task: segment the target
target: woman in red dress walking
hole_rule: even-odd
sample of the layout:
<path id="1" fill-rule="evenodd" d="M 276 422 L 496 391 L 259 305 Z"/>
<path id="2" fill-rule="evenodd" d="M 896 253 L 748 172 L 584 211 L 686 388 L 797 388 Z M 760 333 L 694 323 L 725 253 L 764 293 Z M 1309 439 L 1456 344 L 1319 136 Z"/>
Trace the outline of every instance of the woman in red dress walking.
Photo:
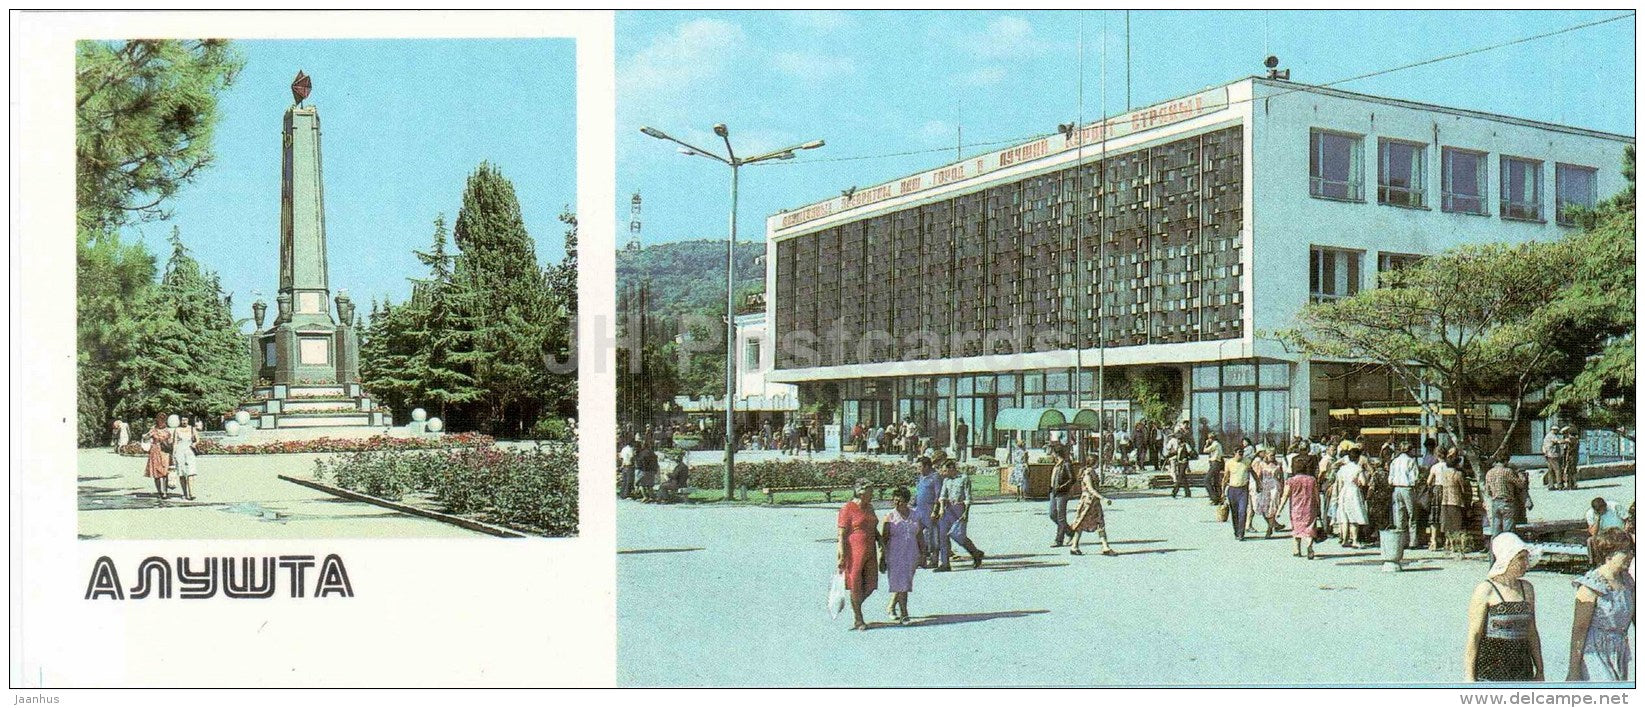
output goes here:
<path id="1" fill-rule="evenodd" d="M 146 433 L 145 440 L 148 457 L 144 475 L 153 479 L 159 501 L 167 499 L 167 478 L 169 474 L 171 451 L 173 443 L 172 433 L 168 428 L 166 414 L 158 414 L 155 419 L 153 427 Z"/>
<path id="2" fill-rule="evenodd" d="M 845 503 L 837 516 L 838 536 L 838 568 L 844 576 L 854 617 L 853 630 L 867 630 L 868 626 L 863 617 L 862 606 L 867 597 L 876 589 L 879 566 L 877 554 L 878 520 L 872 504 L 873 488 L 867 480 L 860 479 L 855 483 L 853 499 Z"/>

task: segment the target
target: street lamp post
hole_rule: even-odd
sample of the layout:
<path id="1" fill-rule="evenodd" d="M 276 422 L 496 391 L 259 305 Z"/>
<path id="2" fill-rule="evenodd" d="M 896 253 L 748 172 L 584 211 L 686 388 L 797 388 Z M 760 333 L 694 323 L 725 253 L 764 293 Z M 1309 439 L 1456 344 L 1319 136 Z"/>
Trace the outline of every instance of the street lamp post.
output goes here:
<path id="1" fill-rule="evenodd" d="M 725 410 L 725 493 L 728 500 L 734 497 L 734 475 L 735 443 L 734 424 L 735 362 L 735 274 L 734 249 L 737 237 L 737 210 L 739 171 L 742 166 L 772 160 L 793 159 L 795 151 L 822 147 L 825 141 L 815 140 L 745 158 L 737 158 L 729 139 L 729 130 L 725 124 L 716 124 L 712 130 L 725 144 L 726 152 L 724 156 L 692 145 L 653 128 L 643 126 L 639 130 L 647 136 L 676 143 L 684 154 L 700 156 L 717 161 L 731 168 L 729 225 L 728 232 L 726 283 L 727 308 L 725 317 L 726 331 Z"/>

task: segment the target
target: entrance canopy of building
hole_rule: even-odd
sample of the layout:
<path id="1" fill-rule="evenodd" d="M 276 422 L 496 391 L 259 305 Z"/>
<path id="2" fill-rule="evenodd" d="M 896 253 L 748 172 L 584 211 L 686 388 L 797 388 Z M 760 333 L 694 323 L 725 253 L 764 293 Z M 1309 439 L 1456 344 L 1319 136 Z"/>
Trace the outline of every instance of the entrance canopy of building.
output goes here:
<path id="1" fill-rule="evenodd" d="M 998 411 L 993 426 L 997 430 L 1030 431 L 1043 431 L 1073 428 L 1096 428 L 1099 422 L 1099 413 L 1090 409 L 1060 408 L 1005 408 Z"/>

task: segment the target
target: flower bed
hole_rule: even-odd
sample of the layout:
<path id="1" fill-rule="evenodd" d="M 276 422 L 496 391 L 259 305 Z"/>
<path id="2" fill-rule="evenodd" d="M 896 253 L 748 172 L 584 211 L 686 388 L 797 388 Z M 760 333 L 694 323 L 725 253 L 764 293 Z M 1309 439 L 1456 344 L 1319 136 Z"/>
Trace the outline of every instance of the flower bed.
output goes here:
<path id="1" fill-rule="evenodd" d="M 340 438 L 322 437 L 308 440 L 274 441 L 255 443 L 223 443 L 213 439 L 202 439 L 193 446 L 196 454 L 239 455 L 264 454 L 373 452 L 489 447 L 496 441 L 490 436 L 478 433 L 459 433 L 435 437 L 396 437 L 377 435 L 366 438 Z M 120 448 L 119 453 L 128 456 L 147 456 L 138 443 L 134 443 Z"/>
<path id="2" fill-rule="evenodd" d="M 796 460 L 780 460 L 736 463 L 736 480 L 738 485 L 751 489 L 791 487 L 825 487 L 850 488 L 858 478 L 865 478 L 884 489 L 902 486 L 912 486 L 917 475 L 917 465 L 904 461 L 893 462 L 856 458 L 847 458 L 826 461 Z M 724 465 L 695 465 L 690 476 L 696 487 L 710 486 L 707 480 L 723 480 Z"/>
<path id="3" fill-rule="evenodd" d="M 415 492 L 441 504 L 445 512 L 506 525 L 548 536 L 570 536 L 578 534 L 578 458 L 575 444 L 546 444 L 527 451 L 486 446 L 428 452 L 379 451 L 354 453 L 316 463 L 316 478 L 355 491 L 396 502 Z"/>

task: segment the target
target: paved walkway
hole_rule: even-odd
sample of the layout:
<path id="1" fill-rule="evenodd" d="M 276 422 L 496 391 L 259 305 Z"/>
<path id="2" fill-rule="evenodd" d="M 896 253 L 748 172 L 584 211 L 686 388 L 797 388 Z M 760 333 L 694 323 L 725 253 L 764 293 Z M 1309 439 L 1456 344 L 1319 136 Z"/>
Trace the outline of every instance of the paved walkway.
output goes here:
<path id="1" fill-rule="evenodd" d="M 824 608 L 827 583 L 834 570 L 834 520 L 838 505 L 767 507 L 618 503 L 618 681 L 625 685 L 1117 685 L 1446 683 L 1460 681 L 1468 597 L 1487 569 L 1482 557 L 1455 562 L 1416 550 L 1403 573 L 1382 573 L 1376 550 L 1347 550 L 1327 541 L 1315 562 L 1292 557 L 1290 539 L 1235 541 L 1200 494 L 1187 501 L 1149 492 L 1118 495 L 1107 516 L 1117 558 L 1097 555 L 1095 542 L 1082 558 L 1048 547 L 1054 530 L 1042 502 L 989 501 L 973 510 L 971 536 L 990 556 L 980 570 L 917 574 L 909 606 L 917 621 L 906 628 L 881 623 L 866 633 L 849 632 L 849 612 L 832 620 Z M 1547 673 L 1565 676 L 1573 597 L 1570 576 L 1533 570 Z M 1590 498 L 1600 494 L 1626 505 L 1634 496 L 1633 476 L 1588 482 L 1579 492 L 1535 492 L 1535 519 L 1578 518 Z M 883 623 L 887 591 L 869 597 L 865 617 Z"/>
<path id="2" fill-rule="evenodd" d="M 120 456 L 102 448 L 78 451 L 78 494 L 79 536 L 83 539 L 221 539 L 470 537 L 482 535 L 465 529 L 365 503 L 346 500 L 278 478 L 277 474 L 312 476 L 316 460 L 328 455 L 314 454 L 200 456 L 196 501 L 185 501 L 176 495 L 158 507 L 152 482 L 143 475 L 145 458 Z"/>

